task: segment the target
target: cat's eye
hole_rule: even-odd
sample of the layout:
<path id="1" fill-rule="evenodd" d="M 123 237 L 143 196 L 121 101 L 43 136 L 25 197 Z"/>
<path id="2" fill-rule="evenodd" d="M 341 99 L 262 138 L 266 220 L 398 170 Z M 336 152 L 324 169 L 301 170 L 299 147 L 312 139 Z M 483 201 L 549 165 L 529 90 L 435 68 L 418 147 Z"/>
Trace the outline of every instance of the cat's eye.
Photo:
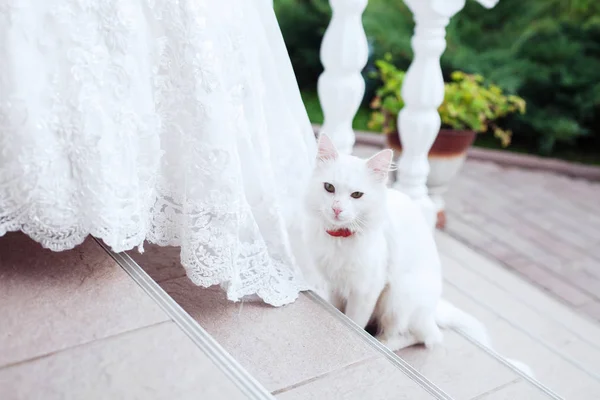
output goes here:
<path id="1" fill-rule="evenodd" d="M 357 199 L 361 198 L 362 197 L 364 193 L 360 192 L 353 192 L 351 195 L 352 198 Z"/>
<path id="2" fill-rule="evenodd" d="M 330 193 L 334 193 L 335 191 L 335 187 L 331 184 L 326 182 L 325 184 L 324 182 L 324 187 L 326 191 Z"/>

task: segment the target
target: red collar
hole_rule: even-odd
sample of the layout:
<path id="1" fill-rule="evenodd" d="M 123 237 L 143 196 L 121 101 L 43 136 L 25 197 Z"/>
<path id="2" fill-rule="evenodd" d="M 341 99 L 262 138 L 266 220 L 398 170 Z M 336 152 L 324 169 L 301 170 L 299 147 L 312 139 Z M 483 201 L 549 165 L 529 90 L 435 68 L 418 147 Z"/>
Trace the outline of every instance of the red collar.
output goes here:
<path id="1" fill-rule="evenodd" d="M 326 231 L 330 236 L 335 237 L 348 237 L 352 235 L 354 233 L 347 228 L 341 228 L 343 229 L 332 230 L 328 230 Z"/>

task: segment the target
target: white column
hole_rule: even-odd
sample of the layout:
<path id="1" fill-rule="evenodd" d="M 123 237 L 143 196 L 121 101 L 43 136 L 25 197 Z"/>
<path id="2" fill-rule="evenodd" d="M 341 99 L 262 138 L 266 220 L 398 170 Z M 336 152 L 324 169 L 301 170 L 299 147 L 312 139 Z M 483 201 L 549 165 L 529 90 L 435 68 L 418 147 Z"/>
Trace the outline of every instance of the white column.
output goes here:
<path id="1" fill-rule="evenodd" d="M 321 131 L 329 136 L 340 151 L 346 153 L 351 153 L 355 140 L 355 136 L 352 127 L 352 122 L 363 98 L 365 89 L 365 82 L 360 73 L 368 61 L 368 44 L 362 24 L 362 14 L 367 5 L 368 0 L 329 0 L 333 13 L 332 18 L 324 36 L 320 51 L 320 56 L 324 71 L 318 79 L 318 93 L 321 106 L 324 113 L 324 123 Z"/>
<path id="2" fill-rule="evenodd" d="M 412 43 L 414 58 L 406 74 L 402 89 L 402 95 L 405 105 L 398 117 L 398 124 L 403 150 L 398 163 L 398 173 L 394 187 L 406 193 L 419 202 L 425 215 L 433 228 L 435 224 L 435 208 L 427 192 L 426 181 L 429 173 L 428 152 L 440 129 L 440 118 L 437 110 L 444 98 L 444 83 L 439 60 L 446 47 L 445 29 L 451 17 L 463 8 L 466 0 L 403 0 L 412 12 L 416 23 Z"/>

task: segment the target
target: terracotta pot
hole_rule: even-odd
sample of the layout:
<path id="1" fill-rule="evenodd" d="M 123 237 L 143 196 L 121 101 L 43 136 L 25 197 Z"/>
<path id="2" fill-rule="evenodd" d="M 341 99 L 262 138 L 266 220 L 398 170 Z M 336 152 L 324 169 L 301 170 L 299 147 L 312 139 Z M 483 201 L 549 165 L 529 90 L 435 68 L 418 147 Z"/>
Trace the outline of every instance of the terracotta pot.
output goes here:
<path id="1" fill-rule="evenodd" d="M 446 218 L 444 210 L 445 206 L 442 195 L 447 191 L 448 185 L 457 174 L 464 162 L 466 158 L 467 151 L 475 139 L 476 133 L 471 131 L 441 129 L 430 150 L 428 157 L 430 168 L 430 172 L 427 181 L 427 185 L 430 196 L 437 210 L 437 220 L 436 227 L 440 229 L 444 229 L 446 222 Z M 398 154 L 402 152 L 402 147 L 400 139 L 397 133 L 387 135 L 388 145 Z"/>

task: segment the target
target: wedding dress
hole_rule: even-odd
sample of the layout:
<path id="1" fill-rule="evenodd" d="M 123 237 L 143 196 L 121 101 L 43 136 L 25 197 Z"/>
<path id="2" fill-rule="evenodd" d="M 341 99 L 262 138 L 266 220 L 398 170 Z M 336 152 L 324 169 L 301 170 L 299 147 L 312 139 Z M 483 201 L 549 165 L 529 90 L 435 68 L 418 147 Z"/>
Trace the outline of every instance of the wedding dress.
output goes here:
<path id="1" fill-rule="evenodd" d="M 254 293 L 273 306 L 292 302 L 305 285 L 295 262 L 290 234 L 298 216 L 302 188 L 307 181 L 315 151 L 315 142 L 274 13 L 265 0 L 0 0 L 0 236 L 19 229 L 54 252 L 75 247 L 90 233 L 118 252 L 138 247 L 145 241 L 181 247 L 181 261 L 193 283 L 202 286 L 223 284 L 231 301 Z"/>

